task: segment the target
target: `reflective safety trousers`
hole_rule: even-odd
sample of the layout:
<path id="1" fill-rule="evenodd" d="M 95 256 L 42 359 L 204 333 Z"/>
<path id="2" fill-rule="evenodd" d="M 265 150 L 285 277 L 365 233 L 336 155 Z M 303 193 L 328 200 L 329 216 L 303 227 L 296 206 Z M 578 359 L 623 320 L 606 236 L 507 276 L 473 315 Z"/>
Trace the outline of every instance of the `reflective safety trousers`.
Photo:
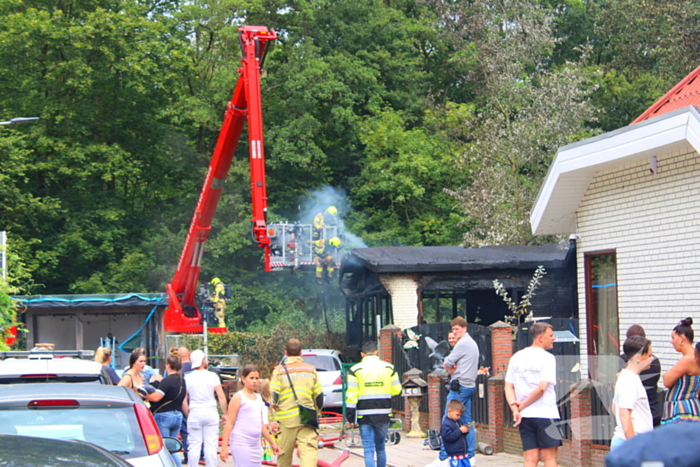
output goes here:
<path id="1" fill-rule="evenodd" d="M 355 412 L 359 423 L 380 423 L 388 421 L 392 412 L 392 396 L 400 394 L 402 388 L 396 372 L 392 365 L 379 359 L 377 355 L 366 355 L 363 360 L 348 371 L 347 381 L 348 387 L 346 401 L 346 406 L 349 412 Z"/>

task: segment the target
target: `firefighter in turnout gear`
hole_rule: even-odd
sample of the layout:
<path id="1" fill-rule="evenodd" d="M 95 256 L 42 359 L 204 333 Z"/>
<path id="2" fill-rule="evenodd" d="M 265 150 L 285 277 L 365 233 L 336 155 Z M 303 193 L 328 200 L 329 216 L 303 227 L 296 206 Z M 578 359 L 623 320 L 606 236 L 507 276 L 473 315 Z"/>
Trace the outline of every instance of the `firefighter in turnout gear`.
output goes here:
<path id="1" fill-rule="evenodd" d="M 270 382 L 270 387 L 272 394 L 272 401 L 276 419 L 280 425 L 280 434 L 278 440 L 278 444 L 282 452 L 277 459 L 278 467 L 291 467 L 295 443 L 299 451 L 300 467 L 316 467 L 318 445 L 316 429 L 302 424 L 299 415 L 299 405 L 316 408 L 318 413 L 323 406 L 324 396 L 319 378 L 314 367 L 304 362 L 301 356 L 302 345 L 298 339 L 290 339 L 287 343 L 285 352 L 286 360 L 274 369 Z"/>
<path id="2" fill-rule="evenodd" d="M 346 416 L 350 424 L 358 423 L 364 452 L 365 467 L 386 467 L 386 451 L 385 447 L 392 411 L 392 397 L 401 393 L 402 387 L 396 371 L 392 365 L 379 359 L 376 342 L 371 341 L 363 344 L 361 352 L 362 361 L 350 368 L 347 375 Z M 376 464 L 374 462 L 376 451 Z"/>
<path id="3" fill-rule="evenodd" d="M 321 239 L 312 241 L 314 262 L 316 265 L 316 282 L 320 285 L 325 276 L 326 281 L 330 283 L 335 268 L 334 257 L 341 244 L 341 240 L 337 237 L 334 237 L 327 241 Z"/>
<path id="4" fill-rule="evenodd" d="M 211 280 L 210 284 L 213 286 L 213 292 L 211 295 L 211 299 L 214 303 L 214 310 L 218 323 L 218 327 L 226 328 L 225 322 L 226 296 L 226 292 L 224 283 L 217 276 Z"/>
<path id="5" fill-rule="evenodd" d="M 312 225 L 313 229 L 312 236 L 313 234 L 313 240 L 325 239 L 323 233 L 326 226 L 336 226 L 338 222 L 337 219 L 338 209 L 334 206 L 329 206 L 324 212 L 320 212 L 314 217 Z"/>

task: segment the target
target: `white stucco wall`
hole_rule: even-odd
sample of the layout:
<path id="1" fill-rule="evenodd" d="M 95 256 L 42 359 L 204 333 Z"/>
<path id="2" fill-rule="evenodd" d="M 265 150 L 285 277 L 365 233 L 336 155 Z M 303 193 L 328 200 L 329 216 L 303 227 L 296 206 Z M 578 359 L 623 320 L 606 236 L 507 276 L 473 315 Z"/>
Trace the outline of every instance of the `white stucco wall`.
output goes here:
<path id="1" fill-rule="evenodd" d="M 391 297 L 394 325 L 398 326 L 403 329 L 418 325 L 418 296 L 417 291 L 418 285 L 414 279 L 407 275 L 389 274 L 382 274 L 379 278 Z"/>
<path id="2" fill-rule="evenodd" d="M 668 370 L 679 357 L 670 344 L 670 332 L 679 320 L 688 316 L 695 320 L 694 328 L 700 337 L 700 159 L 696 152 L 688 149 L 671 154 L 657 155 L 658 173 L 654 175 L 649 172 L 649 161 L 638 164 L 599 171 L 593 179 L 577 211 L 577 232 L 580 236 L 577 243 L 578 283 L 582 357 L 587 352 L 584 253 L 615 249 L 617 254 L 618 303 L 620 327 L 620 343 L 624 342 L 624 335 L 629 325 L 638 324 L 644 326 L 648 338 L 652 340 L 654 353 L 661 359 L 662 371 Z M 582 358 L 583 373 L 587 375 L 586 358 Z"/>

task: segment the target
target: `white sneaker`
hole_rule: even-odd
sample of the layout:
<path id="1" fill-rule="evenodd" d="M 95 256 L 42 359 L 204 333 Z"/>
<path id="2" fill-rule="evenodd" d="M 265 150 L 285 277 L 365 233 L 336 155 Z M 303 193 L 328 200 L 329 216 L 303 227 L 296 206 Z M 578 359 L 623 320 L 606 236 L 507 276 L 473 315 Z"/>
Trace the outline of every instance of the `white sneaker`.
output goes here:
<path id="1" fill-rule="evenodd" d="M 469 459 L 470 461 L 470 465 L 471 467 L 475 467 L 476 465 L 476 460 L 477 460 L 475 456 Z"/>

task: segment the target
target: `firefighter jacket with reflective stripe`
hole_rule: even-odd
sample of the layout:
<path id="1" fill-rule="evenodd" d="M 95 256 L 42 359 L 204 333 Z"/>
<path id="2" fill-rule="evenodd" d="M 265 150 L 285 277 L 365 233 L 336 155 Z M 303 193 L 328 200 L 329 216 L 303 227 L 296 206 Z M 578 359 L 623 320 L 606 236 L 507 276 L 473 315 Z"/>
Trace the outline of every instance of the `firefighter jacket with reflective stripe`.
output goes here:
<path id="1" fill-rule="evenodd" d="M 312 242 L 314 255 L 323 258 L 331 256 L 335 253 L 338 248 L 329 244 L 327 244 L 325 240 L 321 239 L 322 240 L 316 240 Z"/>
<path id="2" fill-rule="evenodd" d="M 220 302 L 221 301 L 225 302 L 226 291 L 225 290 L 225 285 L 220 282 L 214 286 L 214 291 L 211 297 L 212 301 L 216 302 Z"/>
<path id="3" fill-rule="evenodd" d="M 277 406 L 275 418 L 280 424 L 288 428 L 301 426 L 298 406 L 290 385 L 291 378 L 299 404 L 309 407 L 314 407 L 319 411 L 323 404 L 323 393 L 319 378 L 313 366 L 303 362 L 302 356 L 290 356 L 285 359 L 286 370 L 290 373 L 288 378 L 284 366 L 278 365 L 274 370 L 270 382 L 270 387 L 272 394 L 273 404 Z"/>
<path id="4" fill-rule="evenodd" d="M 361 362 L 355 365 L 348 371 L 347 380 L 347 395 L 346 400 L 347 418 L 352 424 L 356 415 L 359 424 L 375 424 L 389 422 L 392 411 L 392 396 L 400 394 L 402 389 L 397 373 L 392 365 L 379 359 L 377 355 L 366 355 Z"/>

